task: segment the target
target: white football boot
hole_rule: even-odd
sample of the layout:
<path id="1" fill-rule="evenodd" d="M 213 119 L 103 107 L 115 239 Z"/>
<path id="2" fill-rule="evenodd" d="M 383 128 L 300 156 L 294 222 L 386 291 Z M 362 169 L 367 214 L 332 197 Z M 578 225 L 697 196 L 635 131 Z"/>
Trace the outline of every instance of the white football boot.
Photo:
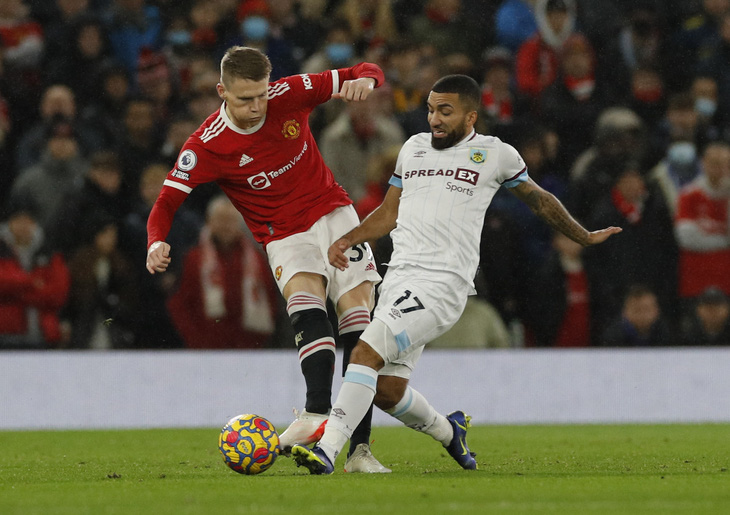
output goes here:
<path id="1" fill-rule="evenodd" d="M 368 444 L 363 443 L 357 445 L 354 452 L 348 457 L 343 470 L 348 473 L 392 473 L 391 469 L 387 468 L 380 463 L 373 455 Z"/>
<path id="2" fill-rule="evenodd" d="M 321 438 L 324 432 L 325 426 L 328 419 L 328 414 L 324 414 L 310 413 L 304 410 L 300 413 L 294 410 L 296 418 L 279 437 L 281 453 L 286 456 L 290 456 L 293 444 L 307 445 L 318 442 Z"/>

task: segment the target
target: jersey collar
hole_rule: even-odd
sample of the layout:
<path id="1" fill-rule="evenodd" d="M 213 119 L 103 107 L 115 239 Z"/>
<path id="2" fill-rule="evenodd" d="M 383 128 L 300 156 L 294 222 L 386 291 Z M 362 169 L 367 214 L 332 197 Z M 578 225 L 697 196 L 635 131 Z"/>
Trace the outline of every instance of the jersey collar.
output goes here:
<path id="1" fill-rule="evenodd" d="M 228 128 L 237 133 L 242 134 L 250 135 L 256 132 L 262 127 L 266 120 L 266 114 L 258 124 L 247 129 L 243 129 L 234 124 L 228 116 L 225 108 L 226 104 L 224 101 L 220 109 L 221 117 Z"/>
<path id="2" fill-rule="evenodd" d="M 466 146 L 470 140 L 471 141 L 476 135 L 476 133 L 474 129 L 472 129 L 470 133 L 467 135 L 455 145 L 453 146 L 456 147 Z"/>

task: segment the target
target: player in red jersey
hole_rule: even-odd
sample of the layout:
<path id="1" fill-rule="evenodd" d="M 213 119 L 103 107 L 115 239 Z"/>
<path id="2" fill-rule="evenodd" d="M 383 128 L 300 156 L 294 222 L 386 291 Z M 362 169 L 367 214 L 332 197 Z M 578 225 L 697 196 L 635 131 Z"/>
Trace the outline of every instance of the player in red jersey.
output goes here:
<path id="1" fill-rule="evenodd" d="M 266 55 L 250 47 L 231 47 L 221 60 L 221 79 L 216 88 L 224 103 L 186 141 L 149 216 L 147 268 L 151 274 L 164 272 L 170 263 L 170 245 L 164 242 L 176 211 L 195 186 L 215 181 L 241 213 L 257 241 L 264 245 L 272 272 L 286 301 L 307 389 L 305 409 L 279 438 L 286 453 L 294 443 L 307 444 L 319 440 L 331 406 L 331 391 L 335 357 L 334 331 L 327 317 L 325 300 L 330 297 L 337 309 L 339 338 L 343 346 L 346 366 L 350 352 L 369 323 L 373 300 L 373 285 L 380 280 L 369 248 L 365 245 L 354 246 L 348 253 L 352 266 L 343 272 L 328 264 L 327 250 L 332 241 L 359 223 L 351 200 L 324 163 L 308 124 L 309 115 L 315 107 L 334 97 L 348 101 L 362 101 L 385 80 L 382 71 L 376 64 L 364 63 L 348 68 L 286 77 L 270 84 L 271 63 Z M 345 469 L 354 472 L 391 472 L 373 457 L 369 449 L 370 421 L 367 417 L 351 440 L 351 452 Z"/>

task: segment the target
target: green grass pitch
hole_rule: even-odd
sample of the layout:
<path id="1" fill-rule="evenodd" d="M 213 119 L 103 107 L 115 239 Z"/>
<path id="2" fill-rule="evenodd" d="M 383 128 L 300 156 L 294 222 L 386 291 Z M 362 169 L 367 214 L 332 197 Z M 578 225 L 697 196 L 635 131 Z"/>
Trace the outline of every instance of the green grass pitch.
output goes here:
<path id="1" fill-rule="evenodd" d="M 218 429 L 0 432 L 0 514 L 262 514 L 395 513 L 402 514 L 480 513 L 730 514 L 730 424 L 681 425 L 482 426 L 471 429 L 467 438 L 480 466 L 478 471 L 462 471 L 434 440 L 403 427 L 374 428 L 373 449 L 378 458 L 394 471 L 387 475 L 359 475 L 342 473 L 343 455 L 333 476 L 312 476 L 281 456 L 270 470 L 258 476 L 241 476 L 225 467 L 217 449 Z"/>

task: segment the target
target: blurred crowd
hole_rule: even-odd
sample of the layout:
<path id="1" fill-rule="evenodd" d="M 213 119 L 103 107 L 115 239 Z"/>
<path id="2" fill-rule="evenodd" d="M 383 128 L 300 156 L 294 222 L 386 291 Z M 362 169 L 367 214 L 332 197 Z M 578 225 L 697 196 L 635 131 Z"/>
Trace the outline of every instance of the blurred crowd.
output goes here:
<path id="1" fill-rule="evenodd" d="M 388 81 L 366 103 L 327 102 L 309 120 L 325 159 L 364 217 L 381 202 L 400 147 L 410 135 L 429 130 L 425 100 L 435 79 L 452 72 L 470 75 L 484 87 L 478 132 L 494 135 L 513 145 L 522 154 L 533 180 L 557 196 L 586 227 L 622 226 L 623 234 L 587 251 L 549 228 L 506 190 L 497 193 L 484 221 L 477 289 L 460 322 L 433 346 L 453 347 L 730 345 L 730 0 L 194 0 L 0 0 L 0 349 L 260 348 L 292 346 L 293 337 L 263 253 L 243 227 L 241 217 L 213 184 L 196 189 L 178 213 L 168 240 L 175 251 L 170 271 L 150 276 L 144 267 L 147 216 L 184 141 L 221 103 L 216 91 L 221 55 L 232 45 L 254 46 L 267 53 L 273 64 L 272 80 L 369 61 L 381 65 Z M 389 240 L 372 241 L 380 265 L 388 260 Z"/>

